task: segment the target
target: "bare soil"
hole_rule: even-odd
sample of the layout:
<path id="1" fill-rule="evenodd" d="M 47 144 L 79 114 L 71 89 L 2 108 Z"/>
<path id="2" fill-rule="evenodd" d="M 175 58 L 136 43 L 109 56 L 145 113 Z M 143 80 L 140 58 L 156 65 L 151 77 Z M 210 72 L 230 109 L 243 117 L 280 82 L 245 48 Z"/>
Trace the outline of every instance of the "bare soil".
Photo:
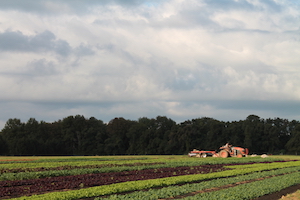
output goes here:
<path id="1" fill-rule="evenodd" d="M 288 194 L 294 193 L 295 192 L 300 189 L 300 184 L 298 185 L 292 186 L 288 188 L 286 188 L 278 192 L 273 193 L 268 195 L 265 195 L 261 197 L 254 199 L 255 200 L 277 200 Z M 289 199 L 287 198 L 282 198 L 285 199 Z"/>

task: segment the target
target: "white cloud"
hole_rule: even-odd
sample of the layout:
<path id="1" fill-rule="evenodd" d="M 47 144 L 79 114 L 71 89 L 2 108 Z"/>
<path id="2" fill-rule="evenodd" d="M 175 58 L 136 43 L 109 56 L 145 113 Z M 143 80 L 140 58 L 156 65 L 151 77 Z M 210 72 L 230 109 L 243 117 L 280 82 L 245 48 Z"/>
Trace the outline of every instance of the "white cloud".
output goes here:
<path id="1" fill-rule="evenodd" d="M 13 101 L 15 104 L 5 104 L 12 110 L 0 116 L 0 120 L 5 121 L 10 117 L 23 118 L 36 117 L 45 120 L 56 120 L 60 116 L 65 117 L 70 114 L 83 114 L 107 119 L 117 116 L 136 118 L 147 116 L 166 115 L 171 118 L 182 120 L 203 116 L 207 116 L 222 120 L 235 119 L 256 112 L 264 117 L 300 117 L 292 108 L 285 112 L 278 108 L 278 104 L 271 109 L 261 111 L 261 105 L 267 102 L 296 102 L 300 100 L 299 79 L 300 50 L 299 29 L 299 6 L 291 1 L 260 1 L 256 0 L 238 1 L 229 0 L 223 1 L 202 0 L 198 1 L 175 0 L 171 1 L 101 1 L 101 3 L 93 1 L 45 1 L 41 2 L 27 1 L 26 5 L 21 1 L 0 2 L 0 82 L 1 102 Z M 238 109 L 231 107 L 231 102 L 239 102 Z M 30 110 L 22 109 L 25 104 Z M 225 114 L 231 112 L 230 117 Z"/>

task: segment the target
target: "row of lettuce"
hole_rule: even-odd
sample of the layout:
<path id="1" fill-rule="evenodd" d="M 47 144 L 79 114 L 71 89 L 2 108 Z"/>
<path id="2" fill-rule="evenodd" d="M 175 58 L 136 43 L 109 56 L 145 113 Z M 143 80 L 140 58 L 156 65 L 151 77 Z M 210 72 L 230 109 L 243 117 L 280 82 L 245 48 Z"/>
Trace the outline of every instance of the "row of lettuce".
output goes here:
<path id="1" fill-rule="evenodd" d="M 300 166 L 294 167 L 261 172 L 251 173 L 251 174 L 225 178 L 214 179 L 210 181 L 204 181 L 200 183 L 195 183 L 165 187 L 160 189 L 151 189 L 147 191 L 138 191 L 123 195 L 111 195 L 106 198 L 95 198 L 95 200 L 117 200 L 115 199 L 124 200 L 130 199 L 153 200 L 165 198 L 172 198 L 180 196 L 187 196 L 181 199 L 199 199 L 203 198 L 210 199 L 248 199 L 255 198 L 262 195 L 277 191 L 295 184 L 299 184 L 299 174 Z M 250 182 L 248 183 L 239 185 L 235 187 L 229 187 L 228 189 L 218 190 L 211 192 L 204 192 L 207 190 L 212 188 L 216 188 L 237 183 L 241 183 L 242 182 Z M 255 181 L 263 178 L 267 178 L 260 181 Z M 275 183 L 276 185 L 269 187 Z M 273 176 L 277 177 L 271 178 Z M 193 194 L 195 195 L 188 195 Z"/>
<path id="2" fill-rule="evenodd" d="M 54 192 L 26 197 L 14 198 L 17 199 L 47 199 L 51 200 L 60 199 L 76 199 L 92 197 L 105 196 L 109 199 L 148 199 L 171 198 L 175 196 L 182 195 L 205 189 L 231 184 L 242 181 L 253 180 L 255 181 L 233 187 L 212 192 L 201 193 L 191 196 L 185 197 L 188 199 L 249 199 L 267 194 L 295 184 L 300 184 L 300 161 L 282 162 L 277 162 L 267 163 L 273 159 L 265 160 L 264 158 L 264 163 L 226 166 L 232 170 L 203 174 L 178 176 L 148 180 L 132 181 L 93 187 L 76 190 L 60 192 Z M 202 164 L 237 163 L 243 163 L 260 162 L 263 160 L 256 158 L 245 158 L 241 159 L 205 159 L 201 160 L 195 159 L 179 161 L 175 159 L 171 161 L 167 161 L 164 166 L 169 164 L 173 166 L 180 165 L 190 165 L 190 166 Z M 146 165 L 143 167 L 158 167 L 154 165 Z M 264 180 L 254 180 L 262 177 L 267 177 Z M 125 193 L 132 192 L 125 195 L 118 195 L 118 193 Z M 241 191 L 248 187 L 249 192 Z M 131 167 L 121 170 L 131 170 Z M 152 189 L 158 187 L 162 189 Z M 139 190 L 148 190 L 142 192 Z M 155 162 L 159 161 L 156 158 Z M 121 168 L 119 166 L 114 168 Z M 201 181 L 201 183 L 194 183 Z M 208 196 L 210 195 L 217 195 L 215 196 Z"/>
<path id="3" fill-rule="evenodd" d="M 105 158 L 99 157 L 101 158 L 85 157 L 79 158 L 65 157 L 64 159 L 60 158 L 54 158 L 42 159 L 24 160 L 26 161 L 18 160 L 8 160 L 10 161 L 0 159 L 0 168 L 21 168 L 19 167 L 28 168 L 33 168 L 44 167 L 46 168 L 63 166 L 67 165 L 72 166 L 81 166 L 102 164 L 103 165 L 113 165 L 111 164 L 120 165 L 140 163 L 157 163 L 161 162 L 167 164 L 171 164 L 175 163 L 176 164 L 180 163 L 189 165 L 191 164 L 219 164 L 238 163 L 242 163 L 246 161 L 249 162 L 265 162 L 282 161 L 282 159 L 280 158 L 266 157 L 268 158 L 252 157 L 248 157 L 243 159 L 239 158 L 224 159 L 220 158 L 205 158 L 207 159 L 192 158 L 185 156 L 160 156 L 156 157 L 156 156 L 141 157 L 137 156 L 138 157 L 131 157 L 120 159 L 108 157 L 109 158 Z"/>

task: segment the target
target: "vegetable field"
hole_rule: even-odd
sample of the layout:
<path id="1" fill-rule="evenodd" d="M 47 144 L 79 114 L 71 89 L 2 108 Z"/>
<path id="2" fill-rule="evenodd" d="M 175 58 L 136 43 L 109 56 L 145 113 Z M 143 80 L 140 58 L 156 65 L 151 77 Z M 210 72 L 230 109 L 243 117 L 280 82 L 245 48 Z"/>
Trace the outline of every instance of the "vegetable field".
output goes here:
<path id="1" fill-rule="evenodd" d="M 185 156 L 109 156 L 79 157 L 73 156 L 71 157 L 0 157 L 0 199 L 45 199 L 49 200 L 60 199 L 93 199 L 97 200 L 108 199 L 143 199 L 147 200 L 186 199 L 253 199 L 276 192 L 288 187 L 300 184 L 300 157 L 269 157 L 265 158 L 257 157 L 231 158 L 192 158 Z"/>

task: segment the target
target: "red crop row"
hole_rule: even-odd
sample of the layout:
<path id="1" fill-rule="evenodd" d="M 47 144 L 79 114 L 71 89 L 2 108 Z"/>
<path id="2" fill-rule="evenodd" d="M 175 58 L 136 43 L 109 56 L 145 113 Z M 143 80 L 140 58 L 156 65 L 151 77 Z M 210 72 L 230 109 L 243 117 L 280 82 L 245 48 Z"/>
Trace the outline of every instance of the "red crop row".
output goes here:
<path id="1" fill-rule="evenodd" d="M 216 165 L 206 165 L 190 167 L 163 168 L 155 169 L 137 170 L 131 171 L 113 172 L 107 173 L 91 174 L 71 176 L 51 177 L 47 178 L 27 180 L 9 181 L 0 181 L 0 197 L 12 197 L 28 195 L 42 193 L 56 190 L 71 189 L 78 189 L 84 187 L 88 187 L 104 185 L 121 182 L 134 181 L 139 180 L 152 179 L 175 176 L 191 174 L 207 173 L 219 171 L 228 170 L 222 167 L 225 165 L 218 164 Z"/>

